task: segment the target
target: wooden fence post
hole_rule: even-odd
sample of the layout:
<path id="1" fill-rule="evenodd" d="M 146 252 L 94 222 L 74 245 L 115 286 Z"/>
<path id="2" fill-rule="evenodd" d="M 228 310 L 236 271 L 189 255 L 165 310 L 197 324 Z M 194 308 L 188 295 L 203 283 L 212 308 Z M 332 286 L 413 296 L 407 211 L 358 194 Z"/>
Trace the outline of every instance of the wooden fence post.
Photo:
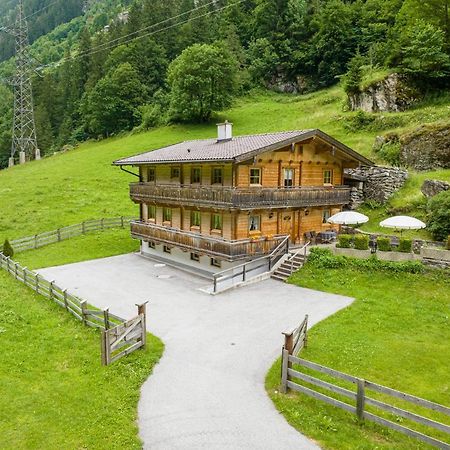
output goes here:
<path id="1" fill-rule="evenodd" d="M 37 294 L 39 291 L 39 279 L 38 281 L 39 274 L 36 273 L 35 276 L 35 290 Z"/>
<path id="2" fill-rule="evenodd" d="M 308 315 L 305 315 L 305 324 L 304 328 L 305 332 L 304 341 L 304 348 L 307 348 L 307 343 L 308 339 L 307 335 L 308 325 Z"/>
<path id="3" fill-rule="evenodd" d="M 37 233 L 34 237 L 34 246 L 35 250 L 37 247 L 38 237 Z"/>
<path id="4" fill-rule="evenodd" d="M 359 420 L 363 420 L 364 418 L 365 395 L 365 381 L 361 379 L 358 379 L 357 384 L 357 388 L 356 409 L 356 413 Z"/>
<path id="5" fill-rule="evenodd" d="M 85 234 L 85 224 L 84 220 L 81 224 L 81 230 L 82 234 Z"/>
<path id="6" fill-rule="evenodd" d="M 141 317 L 141 323 L 142 331 L 141 340 L 143 344 L 142 347 L 145 348 L 146 344 L 146 306 L 148 302 L 147 300 L 146 302 L 145 302 L 141 304 L 136 304 L 136 305 L 138 309 L 138 313 Z"/>
<path id="7" fill-rule="evenodd" d="M 18 277 L 18 263 L 16 262 L 14 263 L 15 267 L 14 271 L 15 275 L 15 278 L 17 281 Z"/>
<path id="8" fill-rule="evenodd" d="M 107 330 L 101 330 L 101 355 L 102 365 L 106 366 L 109 365 L 110 361 L 110 352 L 109 335 Z"/>
<path id="9" fill-rule="evenodd" d="M 87 306 L 87 301 L 84 300 L 80 302 L 81 310 L 81 315 L 83 324 L 86 325 L 86 318 L 87 314 L 86 312 Z"/>
<path id="10" fill-rule="evenodd" d="M 288 376 L 289 360 L 289 353 L 284 347 L 282 350 L 282 361 L 281 382 L 281 387 L 280 389 L 283 394 L 286 394 L 288 388 L 287 387 Z"/>
<path id="11" fill-rule="evenodd" d="M 54 280 L 50 282 L 49 289 L 49 298 L 52 299 L 53 299 L 54 295 L 53 290 Z"/>
<path id="12" fill-rule="evenodd" d="M 105 229 L 104 228 L 104 218 L 102 218 L 101 221 L 101 230 Z"/>
<path id="13" fill-rule="evenodd" d="M 103 310 L 104 322 L 104 326 L 105 330 L 108 330 L 109 328 L 109 308 L 107 308 Z"/>
<path id="14" fill-rule="evenodd" d="M 68 310 L 69 309 L 67 297 L 67 290 L 66 288 L 63 292 L 63 299 L 66 310 Z"/>
<path id="15" fill-rule="evenodd" d="M 57 230 L 58 243 L 59 242 L 61 241 L 61 232 L 59 227 Z"/>
<path id="16" fill-rule="evenodd" d="M 23 282 L 26 286 L 27 284 L 27 272 L 26 274 L 27 269 L 25 266 L 23 269 Z"/>
<path id="17" fill-rule="evenodd" d="M 122 216 L 120 217 L 121 221 L 121 227 L 124 228 L 124 217 Z"/>

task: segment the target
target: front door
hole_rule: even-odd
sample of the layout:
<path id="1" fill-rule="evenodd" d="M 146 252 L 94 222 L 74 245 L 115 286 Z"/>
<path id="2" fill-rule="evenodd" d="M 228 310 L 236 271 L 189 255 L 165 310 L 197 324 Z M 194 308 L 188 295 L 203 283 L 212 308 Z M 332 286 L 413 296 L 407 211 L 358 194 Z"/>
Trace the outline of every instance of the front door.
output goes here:
<path id="1" fill-rule="evenodd" d="M 280 234 L 286 235 L 290 235 L 291 242 L 293 241 L 294 235 L 293 237 L 294 215 L 294 211 L 283 211 L 279 213 L 279 224 Z"/>

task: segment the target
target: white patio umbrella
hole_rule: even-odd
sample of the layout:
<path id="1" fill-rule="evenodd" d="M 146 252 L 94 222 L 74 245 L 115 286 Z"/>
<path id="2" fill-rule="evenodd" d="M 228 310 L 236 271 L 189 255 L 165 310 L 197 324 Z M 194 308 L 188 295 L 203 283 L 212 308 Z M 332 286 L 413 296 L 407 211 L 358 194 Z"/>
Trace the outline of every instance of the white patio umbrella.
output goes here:
<path id="1" fill-rule="evenodd" d="M 370 219 L 366 215 L 353 211 L 343 211 L 333 215 L 328 218 L 327 222 L 334 224 L 347 225 L 355 225 L 365 223 Z"/>
<path id="2" fill-rule="evenodd" d="M 425 223 L 413 217 L 409 216 L 395 216 L 384 220 L 380 222 L 380 226 L 389 228 L 393 228 L 399 230 L 404 230 L 413 229 L 411 230 L 421 229 L 426 227 Z"/>

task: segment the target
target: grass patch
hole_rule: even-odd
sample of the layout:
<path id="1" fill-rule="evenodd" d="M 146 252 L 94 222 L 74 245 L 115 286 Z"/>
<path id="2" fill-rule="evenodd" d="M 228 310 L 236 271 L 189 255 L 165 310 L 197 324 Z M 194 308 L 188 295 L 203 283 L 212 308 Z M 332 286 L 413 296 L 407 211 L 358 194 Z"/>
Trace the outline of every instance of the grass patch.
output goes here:
<path id="1" fill-rule="evenodd" d="M 450 298 L 450 278 L 447 273 L 437 271 L 420 274 L 365 270 L 353 267 L 319 270 L 310 263 L 291 277 L 290 282 L 305 287 L 355 297 L 355 303 L 310 329 L 308 348 L 302 352 L 302 357 L 326 366 L 446 405 L 450 405 L 450 389 L 448 375 L 450 368 L 450 320 L 449 316 Z M 402 449 L 406 450 L 427 448 L 424 444 L 391 430 L 369 423 L 362 425 L 349 413 L 310 398 L 293 393 L 286 396 L 278 393 L 280 378 L 280 361 L 277 361 L 268 373 L 266 387 L 274 403 L 292 425 L 328 449 Z"/>
<path id="2" fill-rule="evenodd" d="M 159 339 L 149 335 L 147 350 L 138 351 L 105 368 L 100 365 L 100 334 L 96 331 L 85 327 L 52 302 L 36 294 L 4 273 L 0 272 L 0 341 L 2 351 L 0 362 L 0 449 L 32 449 L 36 448 L 59 449 L 112 449 L 117 448 L 140 449 L 142 445 L 137 435 L 137 405 L 141 385 L 149 375 L 162 354 L 163 345 Z"/>
<path id="3" fill-rule="evenodd" d="M 23 266 L 33 270 L 39 268 L 55 266 L 100 258 L 118 255 L 137 251 L 139 247 L 139 241 L 131 238 L 129 228 L 125 227 L 124 229 L 115 229 L 96 232 L 72 238 L 68 240 L 53 244 L 34 250 L 30 250 L 19 253 L 14 256 L 14 260 L 18 262 Z"/>

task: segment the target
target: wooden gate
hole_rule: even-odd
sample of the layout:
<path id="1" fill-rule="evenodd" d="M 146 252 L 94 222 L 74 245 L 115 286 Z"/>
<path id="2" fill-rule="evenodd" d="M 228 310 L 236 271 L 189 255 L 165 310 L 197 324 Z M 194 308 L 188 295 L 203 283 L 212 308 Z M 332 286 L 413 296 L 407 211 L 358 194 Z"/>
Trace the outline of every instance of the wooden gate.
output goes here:
<path id="1" fill-rule="evenodd" d="M 132 319 L 125 322 L 113 328 L 102 330 L 101 342 L 102 364 L 108 365 L 128 354 L 140 348 L 144 348 L 146 344 L 146 303 L 138 305 L 138 315 Z"/>

